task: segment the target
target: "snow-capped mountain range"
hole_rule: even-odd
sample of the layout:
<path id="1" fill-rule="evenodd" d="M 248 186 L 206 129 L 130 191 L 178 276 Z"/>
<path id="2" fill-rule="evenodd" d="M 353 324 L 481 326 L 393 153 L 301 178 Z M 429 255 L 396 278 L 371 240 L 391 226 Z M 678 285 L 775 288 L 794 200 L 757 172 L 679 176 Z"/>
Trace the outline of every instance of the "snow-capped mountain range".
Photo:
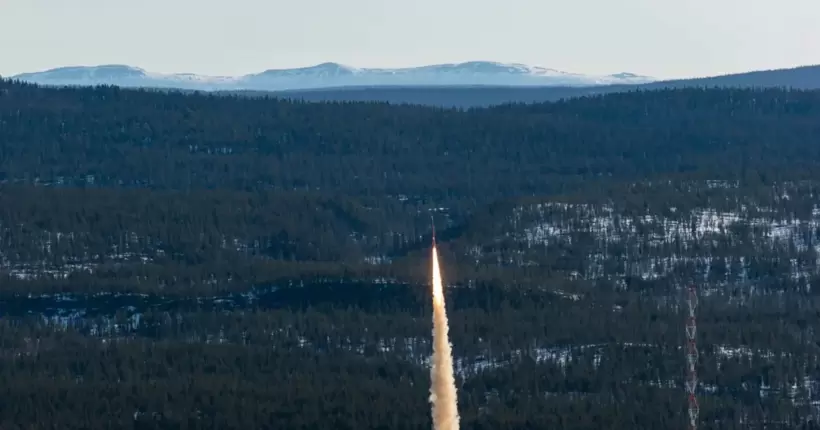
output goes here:
<path id="1" fill-rule="evenodd" d="M 452 86 L 456 85 L 473 86 L 573 86 L 578 87 L 614 84 L 638 84 L 652 82 L 656 79 L 630 73 L 596 76 L 570 73 L 542 67 L 483 61 L 475 61 L 455 64 L 442 64 L 405 68 L 357 68 L 334 63 L 324 63 L 310 67 L 286 69 L 273 69 L 254 74 L 239 76 L 208 76 L 185 73 L 166 74 L 150 72 L 137 67 L 117 65 L 63 67 L 40 72 L 19 74 L 10 78 L 44 85 L 69 86 L 84 86 L 105 84 L 126 87 L 174 88 L 209 91 L 220 90 L 246 90 L 275 91 L 354 86 Z"/>

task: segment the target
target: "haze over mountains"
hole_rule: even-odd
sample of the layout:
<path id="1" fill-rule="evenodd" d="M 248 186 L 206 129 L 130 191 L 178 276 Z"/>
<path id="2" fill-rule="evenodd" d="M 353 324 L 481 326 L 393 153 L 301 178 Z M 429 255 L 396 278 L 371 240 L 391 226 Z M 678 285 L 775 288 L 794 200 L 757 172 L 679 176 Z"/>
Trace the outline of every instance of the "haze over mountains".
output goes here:
<path id="1" fill-rule="evenodd" d="M 654 78 L 625 72 L 606 76 L 598 76 L 570 73 L 544 67 L 483 61 L 474 61 L 455 64 L 442 64 L 405 68 L 357 68 L 329 62 L 310 67 L 286 69 L 273 69 L 241 76 L 208 76 L 186 73 L 165 74 L 152 72 L 136 67 L 124 65 L 114 65 L 63 67 L 40 72 L 19 74 L 11 78 L 46 85 L 94 85 L 105 84 L 129 87 L 174 88 L 211 91 L 218 90 L 241 90 L 274 91 L 355 86 L 445 86 L 462 85 L 503 86 L 560 86 L 581 87 L 598 85 L 650 83 Z"/>

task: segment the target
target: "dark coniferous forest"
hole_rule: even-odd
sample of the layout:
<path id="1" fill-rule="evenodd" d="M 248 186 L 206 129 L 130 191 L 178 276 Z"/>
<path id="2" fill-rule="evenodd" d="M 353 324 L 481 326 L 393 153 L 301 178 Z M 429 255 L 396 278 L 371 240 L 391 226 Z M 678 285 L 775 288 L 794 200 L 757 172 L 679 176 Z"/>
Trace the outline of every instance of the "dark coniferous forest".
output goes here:
<path id="1" fill-rule="evenodd" d="M 539 104 L 512 104 L 465 110 L 358 102 L 313 103 L 258 97 L 96 88 L 46 88 L 0 79 L 0 429 L 430 429 L 429 362 L 432 329 L 429 279 L 430 216 L 435 219 L 444 273 L 463 429 L 686 429 L 685 356 L 686 287 L 698 286 L 698 318 L 700 429 L 815 429 L 820 413 L 820 92 L 773 89 L 664 89 L 606 94 Z"/>

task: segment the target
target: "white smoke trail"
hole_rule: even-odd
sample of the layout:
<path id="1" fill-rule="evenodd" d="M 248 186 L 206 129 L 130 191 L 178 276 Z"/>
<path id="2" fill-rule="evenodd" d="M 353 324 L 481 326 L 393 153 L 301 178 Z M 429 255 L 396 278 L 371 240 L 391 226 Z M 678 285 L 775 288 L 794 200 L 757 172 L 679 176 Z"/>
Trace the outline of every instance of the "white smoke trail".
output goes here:
<path id="1" fill-rule="evenodd" d="M 459 418 L 457 404 L 457 395 L 453 367 L 452 351 L 448 335 L 449 330 L 443 291 L 442 279 L 439 264 L 437 250 L 434 243 L 432 250 L 433 330 L 433 350 L 431 376 L 430 401 L 432 405 L 433 430 L 459 430 Z"/>

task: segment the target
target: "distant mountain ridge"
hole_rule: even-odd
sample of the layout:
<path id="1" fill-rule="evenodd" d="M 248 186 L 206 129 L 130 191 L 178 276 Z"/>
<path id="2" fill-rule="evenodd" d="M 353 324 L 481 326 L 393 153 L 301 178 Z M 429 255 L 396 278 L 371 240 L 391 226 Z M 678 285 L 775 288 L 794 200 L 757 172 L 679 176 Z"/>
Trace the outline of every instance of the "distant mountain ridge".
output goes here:
<path id="1" fill-rule="evenodd" d="M 258 73 L 239 76 L 209 76 L 186 73 L 165 74 L 152 72 L 136 67 L 124 65 L 80 66 L 61 67 L 40 72 L 18 74 L 10 78 L 45 85 L 66 86 L 113 85 L 126 87 L 177 88 L 181 89 L 211 91 L 228 90 L 275 91 L 357 86 L 362 87 L 387 86 L 452 86 L 456 85 L 507 86 L 556 86 L 579 87 L 620 84 L 639 84 L 656 81 L 650 77 L 624 72 L 610 75 L 598 76 L 570 73 L 548 68 L 514 63 L 504 63 L 485 61 L 473 61 L 461 63 L 433 65 L 403 68 L 358 68 L 330 62 L 308 67 L 285 69 L 271 69 Z"/>
<path id="2" fill-rule="evenodd" d="M 387 102 L 395 104 L 406 103 L 420 105 L 466 108 L 488 106 L 510 103 L 535 103 L 618 92 L 640 90 L 653 90 L 666 88 L 709 87 L 751 87 L 764 88 L 779 87 L 803 90 L 820 90 L 820 65 L 811 65 L 792 68 L 756 71 L 700 78 L 659 81 L 637 84 L 616 84 L 592 86 L 544 86 L 536 87 L 514 86 L 451 86 L 441 87 L 423 86 L 343 87 L 333 88 L 293 90 L 273 93 L 278 96 L 309 101 L 352 101 Z M 253 97 L 253 91 L 246 94 Z"/>
<path id="3" fill-rule="evenodd" d="M 626 72 L 599 77 L 574 74 L 541 67 L 477 61 L 457 64 L 445 64 L 398 69 L 359 69 L 335 63 L 324 63 L 311 67 L 271 70 L 238 77 L 197 75 L 188 73 L 170 74 L 152 73 L 139 68 L 121 65 L 109 65 L 90 67 L 64 67 L 41 72 L 16 75 L 10 78 L 43 85 L 70 86 L 83 86 L 104 84 L 133 87 L 190 91 L 211 91 L 218 93 L 251 96 L 268 95 L 310 101 L 362 101 L 466 108 L 512 103 L 534 103 L 624 91 L 692 87 L 784 87 L 807 90 L 820 89 L 820 64 L 783 69 L 765 70 L 690 79 L 658 80 Z"/>

